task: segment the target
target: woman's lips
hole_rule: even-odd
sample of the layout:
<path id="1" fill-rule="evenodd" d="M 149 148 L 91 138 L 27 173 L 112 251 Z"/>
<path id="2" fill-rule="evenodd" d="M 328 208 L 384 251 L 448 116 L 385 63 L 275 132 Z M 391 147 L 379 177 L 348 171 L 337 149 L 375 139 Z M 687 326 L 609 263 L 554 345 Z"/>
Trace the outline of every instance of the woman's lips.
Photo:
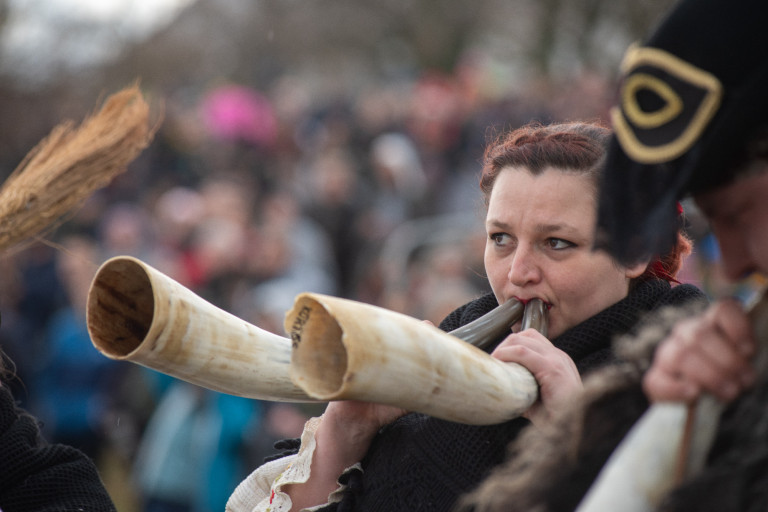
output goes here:
<path id="1" fill-rule="evenodd" d="M 518 300 L 520 302 L 525 306 L 529 302 L 532 300 L 537 299 L 541 300 L 544 304 L 548 310 L 552 308 L 552 304 L 538 297 L 532 297 L 525 299 L 518 297 L 515 296 L 514 299 Z"/>

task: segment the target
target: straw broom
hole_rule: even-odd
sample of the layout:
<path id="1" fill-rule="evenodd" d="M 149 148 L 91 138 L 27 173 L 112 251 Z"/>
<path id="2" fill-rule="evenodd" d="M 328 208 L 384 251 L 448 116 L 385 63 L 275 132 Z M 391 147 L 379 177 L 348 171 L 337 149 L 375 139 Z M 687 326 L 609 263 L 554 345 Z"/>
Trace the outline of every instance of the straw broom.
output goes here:
<path id="1" fill-rule="evenodd" d="M 51 133 L 31 150 L 7 179 L 0 190 L 0 252 L 53 228 L 66 214 L 82 204 L 94 191 L 105 186 L 128 166 L 151 141 L 159 123 L 150 127 L 149 110 L 137 84 L 109 96 L 100 111 L 88 117 L 76 128 L 71 120 L 64 122 L 54 128 Z"/>

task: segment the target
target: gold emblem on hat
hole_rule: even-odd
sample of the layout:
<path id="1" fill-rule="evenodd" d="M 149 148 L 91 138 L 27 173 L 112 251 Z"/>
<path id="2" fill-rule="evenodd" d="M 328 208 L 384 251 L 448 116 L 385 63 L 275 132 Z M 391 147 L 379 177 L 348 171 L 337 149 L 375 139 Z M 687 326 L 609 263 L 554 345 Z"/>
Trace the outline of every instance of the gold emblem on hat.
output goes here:
<path id="1" fill-rule="evenodd" d="M 701 135 L 719 107 L 722 96 L 722 85 L 715 76 L 665 51 L 656 48 L 632 46 L 627 52 L 621 67 L 626 77 L 620 91 L 621 105 L 611 109 L 611 119 L 618 141 L 628 156 L 639 163 L 652 164 L 669 161 L 679 157 L 692 146 Z M 649 112 L 640 105 L 640 95 L 647 92 L 655 95 L 660 101 L 660 107 Z"/>

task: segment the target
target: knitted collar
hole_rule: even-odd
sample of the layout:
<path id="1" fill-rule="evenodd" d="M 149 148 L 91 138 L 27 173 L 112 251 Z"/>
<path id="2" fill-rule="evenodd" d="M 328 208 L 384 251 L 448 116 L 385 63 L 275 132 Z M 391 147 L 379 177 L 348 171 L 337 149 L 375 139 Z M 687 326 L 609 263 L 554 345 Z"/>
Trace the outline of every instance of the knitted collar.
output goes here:
<path id="1" fill-rule="evenodd" d="M 662 301 L 662 297 L 671 291 L 671 285 L 666 281 L 654 279 L 639 283 L 631 290 L 625 298 L 568 330 L 553 340 L 554 345 L 564 351 L 576 362 L 598 350 L 610 347 L 611 342 L 614 336 L 628 332 L 638 321 L 642 314 L 651 310 Z"/>

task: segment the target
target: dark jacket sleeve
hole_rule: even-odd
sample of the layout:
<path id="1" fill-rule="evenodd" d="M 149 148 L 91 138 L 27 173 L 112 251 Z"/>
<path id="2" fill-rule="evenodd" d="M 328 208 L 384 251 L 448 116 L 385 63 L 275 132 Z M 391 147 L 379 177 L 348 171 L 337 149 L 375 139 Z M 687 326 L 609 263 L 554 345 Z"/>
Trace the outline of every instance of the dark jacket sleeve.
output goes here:
<path id="1" fill-rule="evenodd" d="M 0 511 L 12 512 L 117 511 L 102 482 L 94 464 L 85 454 L 70 446 L 48 443 L 42 438 L 36 419 L 17 406 L 9 390 L 0 384 Z"/>

